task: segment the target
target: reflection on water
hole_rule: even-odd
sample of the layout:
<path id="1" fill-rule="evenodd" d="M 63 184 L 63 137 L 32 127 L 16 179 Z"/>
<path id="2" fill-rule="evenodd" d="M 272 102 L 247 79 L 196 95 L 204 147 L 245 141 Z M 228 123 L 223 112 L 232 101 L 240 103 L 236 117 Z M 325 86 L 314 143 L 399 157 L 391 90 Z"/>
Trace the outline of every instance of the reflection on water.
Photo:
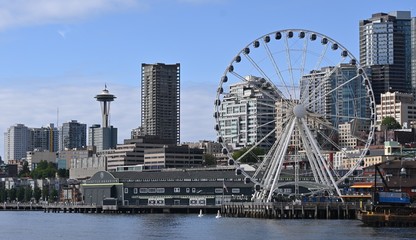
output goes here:
<path id="1" fill-rule="evenodd" d="M 169 239 L 177 240 L 181 239 L 277 239 L 335 239 L 339 240 L 346 239 L 413 239 L 416 235 L 416 228 L 377 228 L 363 227 L 360 221 L 354 220 L 288 220 L 233 218 L 215 218 L 215 214 L 199 217 L 195 214 L 153 214 L 137 215 L 82 214 L 30 212 L 0 212 L 1 239 L 21 240 L 34 239 L 50 240 L 55 239 L 69 239 L 73 240 L 82 239 Z"/>

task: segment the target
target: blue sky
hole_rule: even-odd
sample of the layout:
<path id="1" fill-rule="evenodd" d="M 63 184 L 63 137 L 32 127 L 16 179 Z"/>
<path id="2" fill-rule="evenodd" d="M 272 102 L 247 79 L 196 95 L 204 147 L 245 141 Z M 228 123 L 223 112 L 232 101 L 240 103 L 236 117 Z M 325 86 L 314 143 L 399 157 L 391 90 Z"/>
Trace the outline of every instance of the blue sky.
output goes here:
<path id="1" fill-rule="evenodd" d="M 372 13 L 402 10 L 412 11 L 414 17 L 416 4 L 414 0 L 351 0 L 347 1 L 305 0 L 280 1 L 276 0 L 243 1 L 237 0 L 30 0 L 0 0 L 0 131 L 6 132 L 7 128 L 17 123 L 22 123 L 30 127 L 39 127 L 52 123 L 62 123 L 74 119 L 87 124 L 101 123 L 99 104 L 94 98 L 107 84 L 109 91 L 118 97 L 111 107 L 111 124 L 119 129 L 119 143 L 130 136 L 130 131 L 140 125 L 140 63 L 181 63 L 181 141 L 215 140 L 216 135 L 212 114 L 216 91 L 221 75 L 236 54 L 249 43 L 260 36 L 281 29 L 299 28 L 311 30 L 324 34 L 338 41 L 358 58 L 358 20 L 370 18 Z M 3 133 L 0 137 L 0 155 L 3 155 Z M 59 107 L 59 119 L 56 113 Z"/>

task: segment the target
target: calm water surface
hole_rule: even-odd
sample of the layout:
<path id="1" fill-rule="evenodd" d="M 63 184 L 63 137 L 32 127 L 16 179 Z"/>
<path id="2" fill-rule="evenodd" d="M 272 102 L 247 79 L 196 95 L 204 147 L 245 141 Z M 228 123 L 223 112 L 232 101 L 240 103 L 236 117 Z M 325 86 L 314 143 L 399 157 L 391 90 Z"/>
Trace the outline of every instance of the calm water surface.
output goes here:
<path id="1" fill-rule="evenodd" d="M 354 220 L 280 220 L 237 218 L 222 218 L 216 219 L 214 215 L 206 215 L 200 218 L 196 215 L 174 214 L 119 215 L 99 214 L 81 214 L 30 212 L 5 212 L 0 212 L 0 239 L 9 240 L 23 240 L 36 239 L 47 240 L 66 239 L 70 240 L 87 239 L 144 239 L 148 240 L 161 239 L 183 240 L 188 239 L 225 239 L 229 240 L 240 239 L 335 239 L 339 240 L 346 239 L 416 239 L 416 228 L 377 228 L 363 227 L 360 221 Z"/>

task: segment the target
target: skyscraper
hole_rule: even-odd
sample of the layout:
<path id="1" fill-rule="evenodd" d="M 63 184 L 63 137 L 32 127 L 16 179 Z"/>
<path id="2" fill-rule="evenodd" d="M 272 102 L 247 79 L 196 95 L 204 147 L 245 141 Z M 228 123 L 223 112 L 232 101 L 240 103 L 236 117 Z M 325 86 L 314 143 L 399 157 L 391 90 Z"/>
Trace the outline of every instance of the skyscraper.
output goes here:
<path id="1" fill-rule="evenodd" d="M 8 131 L 4 135 L 5 161 L 14 160 L 20 160 L 26 157 L 27 151 L 31 151 L 31 136 L 29 128 L 23 124 L 17 124 L 14 126 L 12 126 L 6 130 Z"/>
<path id="2" fill-rule="evenodd" d="M 6 161 L 11 160 L 20 160 L 27 157 L 27 152 L 36 150 L 41 152 L 45 151 L 52 152 L 56 152 L 58 149 L 58 145 L 59 141 L 58 139 L 59 133 L 58 129 L 54 127 L 54 124 L 49 124 L 48 126 L 39 128 L 30 128 L 22 124 L 16 124 L 15 126 L 11 126 L 4 134 L 5 157 Z"/>
<path id="3" fill-rule="evenodd" d="M 59 132 L 57 128 L 52 123 L 47 126 L 39 128 L 32 128 L 30 129 L 31 135 L 31 144 L 30 148 L 33 150 L 44 151 L 54 152 L 58 151 L 59 139 Z"/>
<path id="4" fill-rule="evenodd" d="M 374 13 L 370 19 L 360 21 L 360 63 L 370 69 L 369 73 L 375 97 L 376 103 L 380 104 L 380 95 L 390 90 L 411 93 L 416 93 L 416 64 L 415 55 L 416 51 L 415 46 L 416 42 L 415 35 L 416 27 L 415 18 L 411 18 L 411 11 L 396 11 L 388 14 L 384 13 Z"/>
<path id="5" fill-rule="evenodd" d="M 173 144 L 176 144 L 180 142 L 180 64 L 178 63 L 169 65 L 161 63 L 151 64 L 147 64 L 143 63 L 141 69 L 141 126 L 145 135 L 154 135 Z"/>
<path id="6" fill-rule="evenodd" d="M 61 128 L 60 135 L 60 151 L 62 151 L 66 149 L 73 149 L 86 147 L 86 143 L 87 131 L 86 124 L 81 123 L 76 120 L 72 120 L 69 122 L 63 123 Z"/>

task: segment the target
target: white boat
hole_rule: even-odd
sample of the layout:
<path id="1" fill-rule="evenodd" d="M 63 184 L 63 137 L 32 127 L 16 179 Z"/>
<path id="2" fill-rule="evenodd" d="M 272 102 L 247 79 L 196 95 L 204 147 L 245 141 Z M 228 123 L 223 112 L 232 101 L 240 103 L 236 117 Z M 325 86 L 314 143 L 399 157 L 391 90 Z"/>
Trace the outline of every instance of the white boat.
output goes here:
<path id="1" fill-rule="evenodd" d="M 198 217 L 203 217 L 204 216 L 202 210 L 203 209 L 200 209 L 200 213 L 199 213 Z"/>
<path id="2" fill-rule="evenodd" d="M 216 217 L 217 219 L 220 218 L 221 218 L 220 210 L 218 210 Z"/>

